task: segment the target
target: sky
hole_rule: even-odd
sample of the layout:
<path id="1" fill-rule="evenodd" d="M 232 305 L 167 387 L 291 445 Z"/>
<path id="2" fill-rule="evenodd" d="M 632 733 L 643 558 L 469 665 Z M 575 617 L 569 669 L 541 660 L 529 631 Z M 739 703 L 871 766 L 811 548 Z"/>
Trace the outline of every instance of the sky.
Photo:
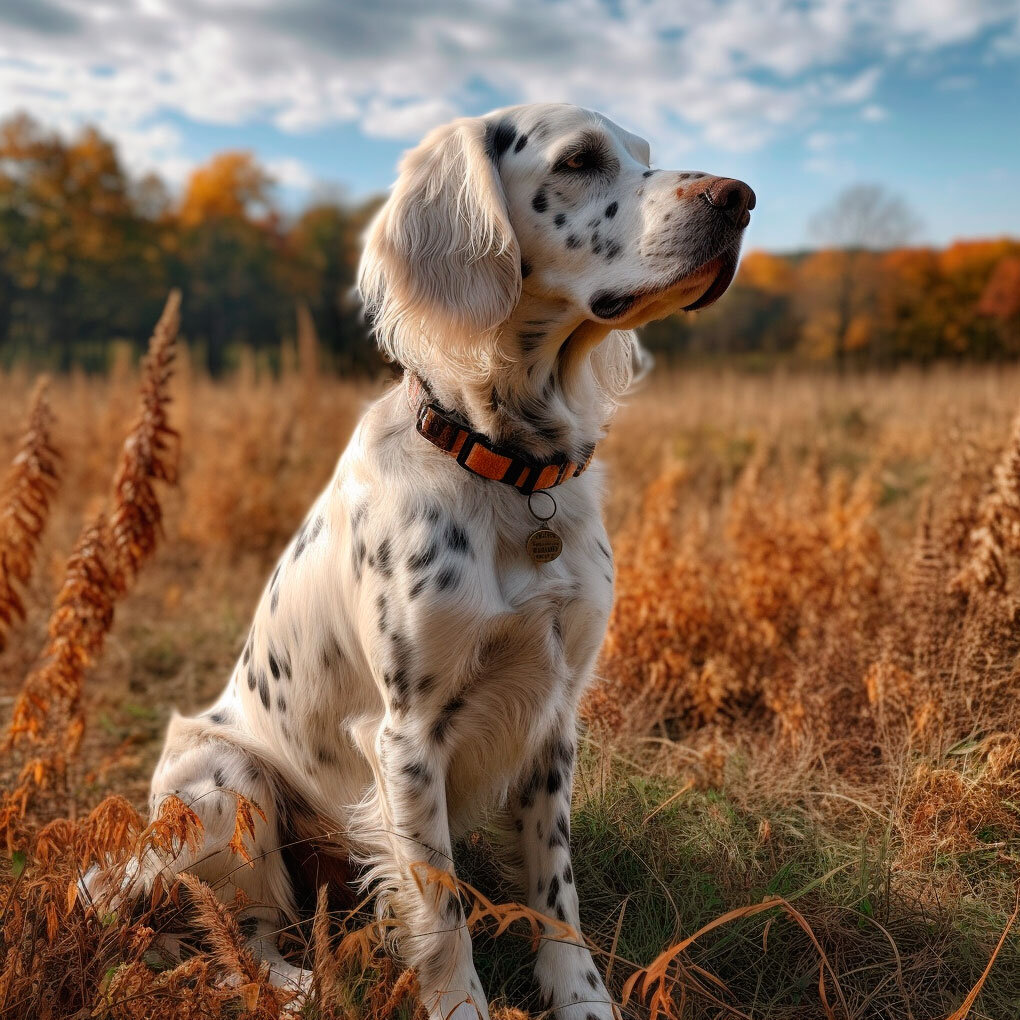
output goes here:
<path id="1" fill-rule="evenodd" d="M 922 225 L 916 241 L 940 245 L 960 237 L 1020 235 L 1020 0 L 366 0 L 0 0 L 0 117 L 21 110 L 68 134 L 90 122 L 116 141 L 131 172 L 155 171 L 179 188 L 194 167 L 224 148 L 252 150 L 277 179 L 280 202 L 294 210 L 314 196 L 343 194 L 355 200 L 388 188 L 401 152 L 439 122 L 518 102 L 568 101 L 599 110 L 651 142 L 653 167 L 703 170 L 748 181 L 759 195 L 748 241 L 754 247 L 788 251 L 811 244 L 810 217 L 850 184 L 878 183 L 908 202 Z"/>

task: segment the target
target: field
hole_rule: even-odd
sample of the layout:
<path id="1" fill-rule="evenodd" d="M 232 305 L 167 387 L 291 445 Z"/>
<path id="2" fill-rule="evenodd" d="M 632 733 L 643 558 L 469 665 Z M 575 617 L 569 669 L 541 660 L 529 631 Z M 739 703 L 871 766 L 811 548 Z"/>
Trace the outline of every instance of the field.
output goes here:
<path id="1" fill-rule="evenodd" d="M 654 1005 L 683 1018 L 1013 1018 L 1020 1014 L 1020 929 L 1015 928 L 1020 872 L 1020 648 L 1017 557 L 1020 550 L 1020 368 L 944 368 L 861 375 L 655 371 L 623 408 L 601 450 L 612 479 L 606 514 L 617 562 L 617 602 L 596 685 L 589 697 L 572 821 L 584 926 L 627 1016 L 647 1016 Z M 22 733 L 2 762 L 7 848 L 0 866 L 0 1017 L 277 1016 L 281 1004 L 237 946 L 236 922 L 195 889 L 171 891 L 141 917 L 87 917 L 68 890 L 81 863 L 99 847 L 126 854 L 138 841 L 188 837 L 185 814 L 139 834 L 149 778 L 171 708 L 189 711 L 210 702 L 228 676 L 271 564 L 329 475 L 361 408 L 389 382 L 351 382 L 320 374 L 307 347 L 272 374 L 250 357 L 231 378 L 215 383 L 178 355 L 167 416 L 180 438 L 176 484 L 154 483 L 163 525 L 130 511 L 140 487 L 110 486 L 138 402 L 139 372 L 126 357 L 106 377 L 60 376 L 47 389 L 58 477 L 27 582 L 15 581 L 26 618 L 12 614 L 0 666 L 4 724 L 47 642 L 47 622 L 80 532 L 107 504 L 131 541 L 129 570 L 112 572 L 98 627 L 113 625 L 81 674 L 85 687 L 51 695 L 40 734 Z M 292 933 L 291 949 L 313 961 L 319 978 L 308 1017 L 412 1016 L 414 975 L 402 975 L 379 952 L 365 913 L 331 914 L 323 902 L 314 922 Z M 495 919 L 513 911 L 477 904 L 476 956 L 491 999 L 509 1018 L 540 1013 L 528 976 L 530 930 L 524 917 L 497 938 Z M 33 379 L 15 369 L 0 377 L 0 463 L 13 462 L 29 412 Z M 514 898 L 493 867 L 484 830 L 460 849 L 460 876 L 502 905 Z M 204 938 L 196 953 L 177 966 L 161 957 L 155 936 L 184 910 Z M 81 590 L 61 602 L 67 617 L 90 603 Z M 232 967 L 249 975 L 239 988 L 218 980 Z M 75 568 L 88 574 L 88 542 Z"/>

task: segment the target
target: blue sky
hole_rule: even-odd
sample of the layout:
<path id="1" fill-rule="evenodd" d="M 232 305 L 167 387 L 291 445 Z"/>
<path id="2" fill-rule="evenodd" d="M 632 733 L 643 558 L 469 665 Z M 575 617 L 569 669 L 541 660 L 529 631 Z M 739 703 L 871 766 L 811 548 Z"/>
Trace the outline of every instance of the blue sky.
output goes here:
<path id="1" fill-rule="evenodd" d="M 292 209 L 322 190 L 362 197 L 389 185 L 399 153 L 435 123 L 521 101 L 570 101 L 599 109 L 651 141 L 654 165 L 742 176 L 760 196 L 748 243 L 777 250 L 808 244 L 810 215 L 853 182 L 879 183 L 906 199 L 924 225 L 918 239 L 939 245 L 955 238 L 1020 233 L 1020 0 L 448 0 L 354 3 L 326 0 L 0 0 L 0 116 L 23 109 L 67 133 L 90 121 L 117 140 L 132 171 L 155 170 L 178 187 L 193 167 L 221 148 L 253 149 L 278 179 L 281 200 Z"/>

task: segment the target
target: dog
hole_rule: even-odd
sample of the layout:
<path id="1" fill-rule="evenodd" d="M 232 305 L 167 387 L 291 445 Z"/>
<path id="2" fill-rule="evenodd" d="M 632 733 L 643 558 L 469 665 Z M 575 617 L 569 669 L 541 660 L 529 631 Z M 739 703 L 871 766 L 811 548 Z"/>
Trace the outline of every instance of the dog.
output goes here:
<path id="1" fill-rule="evenodd" d="M 424 880 L 421 865 L 453 874 L 452 843 L 485 819 L 502 832 L 518 858 L 525 902 L 551 920 L 534 960 L 543 1003 L 560 1020 L 612 1020 L 612 1000 L 582 938 L 570 853 L 570 810 L 579 700 L 592 675 L 612 604 L 614 559 L 600 513 L 603 471 L 592 453 L 643 359 L 633 328 L 682 309 L 705 308 L 727 290 L 755 196 L 745 183 L 698 172 L 653 170 L 646 142 L 597 113 L 564 104 L 511 107 L 437 128 L 404 157 L 394 189 L 368 229 L 357 285 L 382 352 L 404 369 L 402 380 L 366 410 L 331 480 L 273 570 L 229 683 L 215 704 L 194 717 L 173 716 L 150 789 L 153 814 L 171 793 L 185 800 L 201 818 L 203 843 L 170 859 L 151 854 L 116 880 L 121 902 L 137 896 L 161 873 L 194 872 L 230 902 L 237 887 L 247 895 L 254 926 L 250 945 L 269 966 L 272 981 L 306 991 L 310 975 L 282 958 L 272 933 L 297 913 L 295 883 L 280 844 L 310 827 L 342 833 L 342 850 L 361 865 L 361 883 L 398 922 L 395 951 L 418 972 L 423 1003 L 434 1020 L 488 1018 L 461 903 L 448 883 Z M 238 793 L 259 805 L 250 869 L 229 850 Z M 98 898 L 110 874 L 96 869 L 85 884 Z"/>

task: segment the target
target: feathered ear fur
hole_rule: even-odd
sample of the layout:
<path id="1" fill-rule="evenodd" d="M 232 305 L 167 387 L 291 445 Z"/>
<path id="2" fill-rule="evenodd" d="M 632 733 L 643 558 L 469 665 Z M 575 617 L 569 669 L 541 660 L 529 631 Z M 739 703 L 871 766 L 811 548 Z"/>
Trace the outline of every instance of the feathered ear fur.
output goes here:
<path id="1" fill-rule="evenodd" d="M 486 124 L 480 119 L 466 117 L 431 132 L 418 147 L 405 155 L 392 194 L 370 225 L 357 283 L 382 348 L 399 362 L 415 364 L 414 351 L 423 343 L 453 343 L 465 355 L 508 316 L 521 296 L 520 250 L 508 217 L 501 182 L 486 149 Z"/>

